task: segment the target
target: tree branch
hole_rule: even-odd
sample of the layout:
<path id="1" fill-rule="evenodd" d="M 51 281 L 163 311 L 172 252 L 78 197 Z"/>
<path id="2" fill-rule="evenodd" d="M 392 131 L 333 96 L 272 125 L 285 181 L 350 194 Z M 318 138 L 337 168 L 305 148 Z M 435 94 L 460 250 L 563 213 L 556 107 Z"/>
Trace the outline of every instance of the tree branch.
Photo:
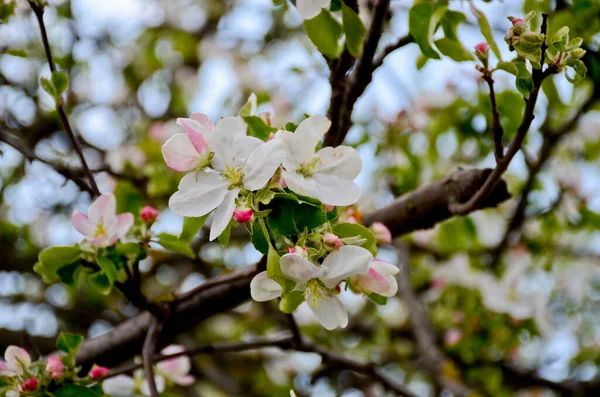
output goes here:
<path id="1" fill-rule="evenodd" d="M 483 79 L 487 82 L 490 92 L 490 97 L 492 117 L 492 129 L 494 141 L 494 151 L 496 162 L 497 163 L 502 159 L 504 155 L 503 140 L 503 136 L 504 132 L 503 127 L 500 120 L 500 114 L 497 107 L 495 91 L 494 90 L 494 81 L 490 73 L 486 70 L 483 75 Z"/>
<path id="2" fill-rule="evenodd" d="M 414 37 L 408 33 L 406 36 L 401 37 L 395 42 L 385 47 L 379 55 L 375 58 L 373 62 L 372 69 L 375 70 L 381 66 L 382 66 L 385 59 L 388 55 L 397 50 L 411 43 L 414 43 Z"/>
<path id="3" fill-rule="evenodd" d="M 409 307 L 409 318 L 412 331 L 425 366 L 434 376 L 438 384 L 442 387 L 452 392 L 454 396 L 463 397 L 473 395 L 474 391 L 467 387 L 459 380 L 452 380 L 447 378 L 444 374 L 444 367 L 450 361 L 437 346 L 436 341 L 435 333 L 428 320 L 428 316 L 414 292 L 410 283 L 409 251 L 406 245 L 402 244 L 397 246 L 398 253 L 400 258 L 399 263 L 400 271 L 397 276 L 398 288 L 399 292 L 403 299 Z"/>
<path id="4" fill-rule="evenodd" d="M 100 193 L 94 177 L 84 157 L 78 137 L 73 131 L 67 116 L 62 98 L 58 98 L 56 101 L 56 109 L 67 134 L 69 137 L 82 164 L 83 170 L 89 181 L 93 197 L 99 196 Z M 29 4 L 35 15 L 38 21 L 42 38 L 44 48 L 51 72 L 54 73 L 56 69 L 47 35 L 43 17 L 45 5 L 40 5 L 34 0 L 29 0 Z"/>

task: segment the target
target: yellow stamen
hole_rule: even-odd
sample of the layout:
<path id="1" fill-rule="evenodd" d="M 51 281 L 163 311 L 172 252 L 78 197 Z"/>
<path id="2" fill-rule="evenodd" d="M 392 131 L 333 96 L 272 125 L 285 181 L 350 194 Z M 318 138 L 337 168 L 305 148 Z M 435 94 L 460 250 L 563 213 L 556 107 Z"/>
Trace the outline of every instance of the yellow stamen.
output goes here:
<path id="1" fill-rule="evenodd" d="M 329 300 L 329 294 L 327 290 L 323 287 L 317 279 L 313 279 L 308 281 L 305 292 L 303 294 L 309 305 L 316 308 L 320 306 L 321 300 Z"/>
<path id="2" fill-rule="evenodd" d="M 305 176 L 306 177 L 313 175 L 316 171 L 317 166 L 320 160 L 320 158 L 315 156 L 311 161 L 306 163 L 302 163 L 297 171 L 297 173 Z"/>
<path id="3" fill-rule="evenodd" d="M 223 179 L 229 182 L 231 186 L 242 186 L 243 176 L 242 168 L 238 166 L 234 168 L 235 167 L 226 164 L 225 170 L 223 174 Z"/>

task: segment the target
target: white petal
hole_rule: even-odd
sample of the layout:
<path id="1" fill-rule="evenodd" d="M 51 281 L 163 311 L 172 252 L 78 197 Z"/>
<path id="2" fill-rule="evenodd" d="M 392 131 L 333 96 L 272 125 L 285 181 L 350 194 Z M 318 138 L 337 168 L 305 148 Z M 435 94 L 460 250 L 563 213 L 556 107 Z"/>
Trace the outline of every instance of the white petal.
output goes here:
<path id="1" fill-rule="evenodd" d="M 244 173 L 244 179 L 243 183 L 245 188 L 251 191 L 259 190 L 267 184 L 281 164 L 285 156 L 285 152 L 281 149 L 281 141 L 277 139 L 262 144 L 251 153 L 246 160 L 243 171 Z"/>
<path id="2" fill-rule="evenodd" d="M 282 273 L 288 278 L 299 284 L 302 284 L 309 280 L 319 277 L 322 273 L 321 269 L 313 264 L 307 259 L 297 254 L 284 254 L 280 260 L 280 265 Z"/>
<path id="3" fill-rule="evenodd" d="M 371 267 L 380 274 L 385 277 L 392 276 L 396 275 L 399 271 L 398 267 L 390 263 L 381 260 L 375 259 L 371 262 L 370 267 Z"/>
<path id="4" fill-rule="evenodd" d="M 162 150 L 163 157 L 168 167 L 178 171 L 189 171 L 196 167 L 201 157 L 199 153 L 192 143 L 187 134 L 179 133 L 170 137 L 161 148 Z"/>
<path id="5" fill-rule="evenodd" d="M 172 195 L 169 201 L 169 206 L 172 211 L 178 215 L 184 216 L 197 217 L 205 215 L 218 206 L 223 200 L 228 190 L 228 185 L 217 172 L 199 172 L 201 173 L 192 172 L 183 177 L 179 185 L 179 191 Z"/>
<path id="6" fill-rule="evenodd" d="M 335 295 L 325 300 L 321 300 L 318 307 L 309 306 L 309 307 L 315 316 L 317 320 L 322 326 L 328 330 L 332 330 L 338 327 L 345 328 L 348 323 L 348 314 L 342 302 Z"/>
<path id="7" fill-rule="evenodd" d="M 291 172 L 284 170 L 282 172 L 282 176 L 287 185 L 287 187 L 296 193 L 306 196 L 318 199 L 319 194 L 316 182 L 311 178 L 306 178 L 302 175 L 295 172 Z"/>
<path id="8" fill-rule="evenodd" d="M 191 359 L 187 356 L 181 356 L 179 357 L 167 360 L 157 363 L 157 369 L 166 377 L 174 381 L 180 378 L 188 375 L 191 369 Z M 185 351 L 184 347 L 180 345 L 170 345 L 161 350 L 161 354 L 168 355 L 178 353 Z"/>
<path id="9" fill-rule="evenodd" d="M 129 213 L 123 213 L 118 215 L 117 216 L 117 224 L 114 231 L 113 239 L 116 240 L 124 237 L 134 224 L 134 218 L 133 214 Z"/>
<path id="10" fill-rule="evenodd" d="M 103 194 L 95 200 L 90 206 L 88 212 L 88 217 L 92 223 L 96 224 L 101 223 L 107 224 L 114 223 L 116 215 L 116 200 L 114 194 Z"/>
<path id="11" fill-rule="evenodd" d="M 119 375 L 112 378 L 107 379 L 102 382 L 102 389 L 105 394 L 116 397 L 128 397 L 134 394 L 133 392 L 135 384 L 134 379 L 130 377 L 125 375 Z"/>
<path id="12" fill-rule="evenodd" d="M 392 276 L 391 276 L 386 277 L 386 278 L 390 284 L 390 288 L 389 290 L 382 293 L 383 294 L 380 295 L 389 297 L 394 296 L 397 294 L 398 288 L 397 280 Z"/>
<path id="13" fill-rule="evenodd" d="M 294 133 L 284 131 L 277 134 L 283 142 L 284 148 L 291 161 L 296 164 L 300 164 L 308 162 L 312 160 L 317 144 L 330 127 L 331 123 L 325 116 L 316 115 L 308 118 L 300 123 Z M 294 170 L 287 167 L 287 165 L 292 165 L 286 163 L 286 168 L 290 171 Z"/>
<path id="14" fill-rule="evenodd" d="M 14 371 L 17 374 L 23 374 L 24 370 L 23 366 L 27 367 L 31 364 L 31 360 L 30 356 L 25 349 L 13 345 L 9 345 L 5 351 L 4 356 L 5 359 L 8 364 L 10 370 Z"/>
<path id="15" fill-rule="evenodd" d="M 299 13 L 303 19 L 311 19 L 315 17 L 320 13 L 322 8 L 329 8 L 329 3 L 330 5 L 331 0 L 297 0 L 296 5 Z"/>
<path id="16" fill-rule="evenodd" d="M 352 181 L 335 175 L 323 174 L 318 172 L 308 179 L 313 181 L 316 187 L 309 186 L 310 196 L 318 198 L 322 202 L 327 205 L 344 206 L 355 204 L 360 198 L 361 192 L 357 185 Z"/>
<path id="17" fill-rule="evenodd" d="M 346 245 L 340 248 L 340 250 L 332 252 L 326 257 L 321 266 L 323 273 L 319 278 L 327 288 L 333 288 L 338 285 L 341 281 L 350 276 L 367 272 L 370 263 L 373 258 L 372 253 L 362 247 Z"/>
<path id="18" fill-rule="evenodd" d="M 263 271 L 255 276 L 252 280 L 250 284 L 250 289 L 252 298 L 256 301 L 262 302 L 274 299 L 281 296 L 282 292 L 282 288 L 280 284 L 273 280 L 269 278 L 266 271 Z"/>
<path id="19" fill-rule="evenodd" d="M 327 174 L 335 175 L 352 180 L 357 177 L 361 170 L 362 166 L 362 161 L 360 156 L 354 148 L 347 146 L 339 146 L 335 148 L 327 147 L 322 149 L 315 154 L 319 159 L 317 172 Z"/>
<path id="20" fill-rule="evenodd" d="M 246 136 L 247 124 L 239 117 L 226 117 L 219 121 L 210 135 L 208 142 L 211 151 L 215 153 L 214 157 L 211 162 L 215 170 L 222 172 L 225 170 L 225 165 L 233 165 L 235 166 L 243 164 L 248 154 L 263 142 L 256 138 Z"/>
<path id="21" fill-rule="evenodd" d="M 213 219 L 211 227 L 209 240 L 212 241 L 215 239 L 223 232 L 230 222 L 236 207 L 236 200 L 239 194 L 240 190 L 238 187 L 227 192 L 221 204 L 218 206 Z"/>
<path id="22" fill-rule="evenodd" d="M 165 380 L 162 376 L 158 375 L 155 375 L 154 378 L 158 393 L 162 393 L 164 391 L 165 387 Z M 144 379 L 140 389 L 143 395 L 147 396 L 151 396 L 149 384 L 147 380 L 148 379 Z"/>

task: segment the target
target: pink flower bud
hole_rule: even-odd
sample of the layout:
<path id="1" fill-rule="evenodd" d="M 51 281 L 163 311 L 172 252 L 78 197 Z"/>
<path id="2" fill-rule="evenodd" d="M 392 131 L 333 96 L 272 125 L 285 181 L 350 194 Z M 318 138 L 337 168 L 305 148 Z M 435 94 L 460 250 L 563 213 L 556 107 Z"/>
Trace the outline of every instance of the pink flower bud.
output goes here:
<path id="1" fill-rule="evenodd" d="M 487 54 L 489 50 L 489 46 L 488 43 L 484 42 L 482 42 L 475 46 L 476 53 L 477 52 L 483 54 Z"/>
<path id="2" fill-rule="evenodd" d="M 521 22 L 523 22 L 525 21 L 521 18 L 513 18 L 511 21 L 514 27 L 517 23 Z"/>
<path id="3" fill-rule="evenodd" d="M 392 240 L 392 236 L 390 231 L 386 225 L 380 222 L 374 222 L 369 228 L 374 235 L 376 239 L 378 244 L 391 244 Z"/>
<path id="4" fill-rule="evenodd" d="M 339 250 L 343 245 L 342 241 L 340 239 L 337 235 L 330 233 L 325 233 L 323 240 L 325 247 L 331 250 Z"/>
<path id="5" fill-rule="evenodd" d="M 47 371 L 51 378 L 56 379 L 61 378 L 63 375 L 64 365 L 58 357 L 52 356 L 48 358 L 48 362 L 46 367 L 46 371 Z"/>
<path id="6" fill-rule="evenodd" d="M 22 384 L 22 390 L 25 391 L 32 391 L 36 389 L 38 385 L 38 382 L 36 378 L 34 377 L 32 377 Z"/>
<path id="7" fill-rule="evenodd" d="M 463 335 L 461 330 L 459 329 L 453 328 L 448 330 L 447 330 L 444 336 L 444 344 L 447 346 L 454 346 L 460 342 L 461 340 Z"/>
<path id="8" fill-rule="evenodd" d="M 307 256 L 307 252 L 306 248 L 297 246 L 295 247 L 288 247 L 286 248 L 286 252 L 289 254 L 297 254 L 302 256 L 305 257 Z"/>
<path id="9" fill-rule="evenodd" d="M 97 380 L 102 378 L 108 375 L 110 371 L 108 368 L 100 366 L 94 365 L 90 371 L 89 373 L 89 377 L 94 380 Z"/>
<path id="10" fill-rule="evenodd" d="M 152 207 L 147 205 L 141 210 L 140 215 L 141 218 L 143 222 L 147 224 L 151 224 L 155 222 L 158 217 L 160 213 L 158 210 Z"/>
<path id="11" fill-rule="evenodd" d="M 326 212 L 330 212 L 334 210 L 335 208 L 335 206 L 333 205 L 325 205 Z"/>
<path id="12" fill-rule="evenodd" d="M 233 217 L 236 222 L 241 223 L 245 223 L 253 219 L 253 213 L 252 209 L 245 207 L 241 207 L 234 210 Z"/>

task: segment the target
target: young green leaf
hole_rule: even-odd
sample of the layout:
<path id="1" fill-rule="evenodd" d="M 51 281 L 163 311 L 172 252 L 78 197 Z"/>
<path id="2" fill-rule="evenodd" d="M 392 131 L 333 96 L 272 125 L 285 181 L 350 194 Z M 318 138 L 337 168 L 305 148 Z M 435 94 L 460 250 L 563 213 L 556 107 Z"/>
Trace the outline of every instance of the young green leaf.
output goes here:
<path id="1" fill-rule="evenodd" d="M 101 271 L 88 275 L 88 282 L 92 288 L 102 295 L 108 295 L 112 290 L 113 283 L 111 283 L 108 277 Z"/>
<path id="2" fill-rule="evenodd" d="M 66 73 L 58 71 L 52 72 L 51 81 L 54 88 L 55 97 L 60 97 L 68 87 L 68 77 Z"/>
<path id="3" fill-rule="evenodd" d="M 179 253 L 190 258 L 194 258 L 195 254 L 187 242 L 181 240 L 177 237 L 166 233 L 163 233 L 158 236 L 159 238 L 158 243 L 166 249 L 174 252 Z"/>
<path id="4" fill-rule="evenodd" d="M 300 200 L 294 195 L 285 193 L 283 194 L 276 194 L 274 199 L 270 202 L 267 208 L 273 210 L 266 219 L 267 224 L 274 237 L 279 236 L 287 236 L 300 233 L 306 228 L 310 231 L 311 230 L 327 221 L 327 217 L 320 204 L 315 204 Z"/>
<path id="5" fill-rule="evenodd" d="M 248 135 L 253 136 L 263 141 L 267 141 L 269 138 L 271 133 L 277 132 L 277 128 L 272 127 L 267 124 L 263 119 L 258 116 L 247 116 L 243 118 L 248 126 Z"/>
<path id="6" fill-rule="evenodd" d="M 471 61 L 475 59 L 472 53 L 465 49 L 459 41 L 451 39 L 445 37 L 435 41 L 435 44 L 438 49 L 443 55 L 447 56 L 456 62 Z"/>
<path id="7" fill-rule="evenodd" d="M 42 87 L 51 97 L 56 98 L 56 93 L 53 85 L 50 80 L 46 79 L 45 77 L 41 77 L 41 85 Z"/>
<path id="8" fill-rule="evenodd" d="M 280 310 L 285 313 L 293 313 L 298 307 L 305 299 L 304 296 L 303 291 L 293 291 L 288 294 L 282 297 L 281 302 L 280 300 L 279 306 Z"/>
<path id="9" fill-rule="evenodd" d="M 57 273 L 59 269 L 75 262 L 79 259 L 81 251 L 77 246 L 55 246 L 57 247 L 52 247 L 42 250 L 38 256 L 38 262 L 34 266 L 34 271 L 44 277 L 45 282 L 50 283 L 57 281 L 59 277 Z"/>
<path id="10" fill-rule="evenodd" d="M 374 235 L 369 229 L 362 225 L 358 224 L 345 223 L 341 223 L 333 226 L 333 233 L 341 239 L 353 237 L 360 237 L 366 240 L 362 247 L 370 251 L 373 255 L 377 255 L 377 241 Z"/>
<path id="11" fill-rule="evenodd" d="M 304 21 L 305 30 L 309 38 L 318 49 L 328 58 L 337 58 L 340 53 L 340 49 L 339 40 L 343 32 L 342 25 L 333 17 L 329 11 L 323 9 L 319 15 L 312 19 Z"/>
<path id="12" fill-rule="evenodd" d="M 470 4 L 471 10 L 473 14 L 477 19 L 480 27 L 480 30 L 486 41 L 499 61 L 502 61 L 501 53 L 497 44 L 495 41 L 492 29 L 484 13 L 477 9 L 471 1 Z"/>
<path id="13" fill-rule="evenodd" d="M 56 345 L 57 349 L 66 353 L 74 356 L 77 352 L 84 338 L 80 335 L 69 333 L 61 333 L 57 339 L 57 343 Z"/>
<path id="14" fill-rule="evenodd" d="M 373 292 L 372 293 L 368 295 L 369 300 L 378 305 L 386 305 L 388 301 L 388 297 L 383 296 Z"/>
<path id="15" fill-rule="evenodd" d="M 440 59 L 440 55 L 435 50 L 432 45 L 432 39 L 438 24 L 448 7 L 447 2 L 432 2 L 427 1 L 423 2 L 416 2 L 411 8 L 409 12 L 409 29 L 411 34 L 415 39 L 423 54 L 429 58 Z"/>
<path id="16" fill-rule="evenodd" d="M 351 55 L 355 57 L 359 56 L 362 50 L 363 40 L 366 33 L 366 29 L 359 16 L 356 12 L 345 4 L 342 4 L 342 16 L 344 32 L 346 40 L 346 46 Z"/>
<path id="17" fill-rule="evenodd" d="M 179 240 L 180 240 L 189 244 L 197 234 L 202 227 L 205 223 L 207 218 L 208 218 L 209 214 L 199 217 L 184 217 L 182 231 L 179 236 Z"/>
<path id="18" fill-rule="evenodd" d="M 98 257 L 97 262 L 99 266 L 102 271 L 106 276 L 111 286 L 111 288 L 116 280 L 117 276 L 117 268 L 113 261 L 106 257 Z"/>

